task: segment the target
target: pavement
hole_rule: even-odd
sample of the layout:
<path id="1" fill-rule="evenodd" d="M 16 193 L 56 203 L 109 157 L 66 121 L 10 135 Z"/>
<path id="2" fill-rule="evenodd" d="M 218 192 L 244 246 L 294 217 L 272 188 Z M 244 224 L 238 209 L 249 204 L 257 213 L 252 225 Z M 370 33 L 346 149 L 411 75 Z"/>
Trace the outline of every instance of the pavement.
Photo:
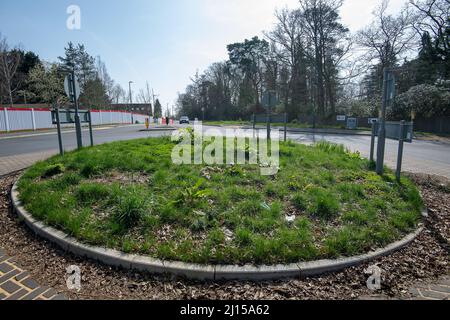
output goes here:
<path id="1" fill-rule="evenodd" d="M 287 127 L 287 131 L 291 133 L 296 133 L 319 134 L 327 134 L 350 135 L 360 135 L 371 136 L 371 130 L 350 130 L 346 129 L 328 128 L 320 128 L 316 129 L 310 128 L 291 128 Z M 278 130 L 284 131 L 284 127 L 276 126 L 271 127 Z M 255 129 L 261 129 L 263 130 L 267 128 L 264 126 L 256 126 Z M 252 129 L 252 126 L 245 126 L 244 129 Z"/>
<path id="2" fill-rule="evenodd" d="M 58 140 L 56 131 L 48 131 L 32 133 L 14 133 L 0 136 L 0 176 L 29 167 L 34 163 L 47 158 L 58 153 Z M 0 300 L 7 299 L 32 299 L 39 300 L 64 299 L 63 295 L 58 295 L 53 289 L 39 286 L 19 264 L 14 258 L 9 257 L 0 249 Z M 415 141 L 411 144 L 405 144 L 403 171 L 422 172 L 444 176 L 450 179 L 450 144 L 441 142 L 423 141 Z M 363 135 L 302 133 L 288 132 L 288 139 L 305 144 L 311 144 L 323 140 L 335 143 L 343 144 L 352 151 L 359 151 L 363 157 L 369 157 L 370 137 Z M 94 141 L 96 145 L 119 140 L 129 140 L 148 137 L 157 137 L 163 135 L 170 135 L 171 131 L 142 131 L 143 125 L 132 125 L 117 127 L 103 127 L 94 129 Z M 417 299 L 435 300 L 440 299 L 450 299 L 450 277 L 445 277 L 437 283 L 414 287 L 411 292 Z M 395 168 L 398 141 L 387 140 L 386 147 L 386 165 Z M 63 133 L 63 144 L 66 151 L 76 149 L 76 139 L 73 129 L 66 129 Z M 83 130 L 83 140 L 86 146 L 89 141 L 89 131 Z M 204 126 L 204 131 L 213 128 L 217 130 L 215 126 Z M 224 132 L 226 128 L 221 128 L 220 130 Z"/>
<path id="3" fill-rule="evenodd" d="M 60 294 L 52 288 L 45 286 L 41 286 L 34 280 L 32 278 L 28 272 L 19 267 L 18 262 L 13 258 L 7 256 L 5 252 L 0 249 L 0 300 L 66 300 L 64 295 Z"/>

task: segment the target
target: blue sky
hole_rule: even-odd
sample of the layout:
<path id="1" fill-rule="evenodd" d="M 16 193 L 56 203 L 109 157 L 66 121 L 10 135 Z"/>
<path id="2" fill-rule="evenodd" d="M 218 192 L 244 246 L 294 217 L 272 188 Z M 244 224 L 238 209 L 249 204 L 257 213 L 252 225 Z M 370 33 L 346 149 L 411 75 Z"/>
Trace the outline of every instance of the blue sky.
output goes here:
<path id="1" fill-rule="evenodd" d="M 196 70 L 202 71 L 211 63 L 226 59 L 226 45 L 257 35 L 262 36 L 262 30 L 269 30 L 274 22 L 273 16 L 274 10 L 285 6 L 292 7 L 296 5 L 296 0 L 111 0 L 37 0 L 0 0 L 0 32 L 7 37 L 11 46 L 20 45 L 23 49 L 35 51 L 44 60 L 55 61 L 59 55 L 63 55 L 67 42 L 84 43 L 89 53 L 94 56 L 99 55 L 105 63 L 111 76 L 126 89 L 129 80 L 134 81 L 133 89 L 136 93 L 148 81 L 159 95 L 164 107 L 167 103 L 173 104 L 178 92 L 182 92 Z M 353 32 L 370 22 L 370 15 L 379 0 L 346 0 L 342 9 L 343 21 Z M 78 5 L 81 10 L 81 30 L 70 31 L 66 27 L 68 5 Z M 391 0 L 392 11 L 397 11 L 404 4 L 406 0 Z"/>

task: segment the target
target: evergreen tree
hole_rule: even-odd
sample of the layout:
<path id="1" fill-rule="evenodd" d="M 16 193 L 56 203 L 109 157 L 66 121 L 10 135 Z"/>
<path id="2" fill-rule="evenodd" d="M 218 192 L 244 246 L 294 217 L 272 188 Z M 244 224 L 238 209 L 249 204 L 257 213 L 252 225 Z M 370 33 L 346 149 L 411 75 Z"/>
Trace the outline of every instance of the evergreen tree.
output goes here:
<path id="1" fill-rule="evenodd" d="M 157 118 L 161 118 L 162 116 L 162 106 L 159 100 L 160 99 L 156 99 L 154 109 L 154 116 Z"/>

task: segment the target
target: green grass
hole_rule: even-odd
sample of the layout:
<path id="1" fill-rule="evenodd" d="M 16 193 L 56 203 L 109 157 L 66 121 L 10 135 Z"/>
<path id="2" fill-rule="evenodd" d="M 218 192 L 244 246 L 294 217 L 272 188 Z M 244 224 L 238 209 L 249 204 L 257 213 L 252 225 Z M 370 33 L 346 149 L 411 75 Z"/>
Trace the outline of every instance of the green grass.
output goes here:
<path id="1" fill-rule="evenodd" d="M 390 170 L 382 178 L 370 170 L 370 163 L 356 154 L 350 153 L 343 147 L 322 142 L 312 147 L 287 142 L 280 145 L 280 170 L 275 177 L 260 176 L 260 167 L 250 165 L 206 167 L 202 165 L 173 165 L 171 159 L 171 150 L 176 145 L 167 138 L 151 138 L 139 140 L 111 143 L 68 153 L 39 163 L 28 169 L 19 182 L 20 197 L 28 210 L 37 218 L 89 244 L 105 246 L 127 252 L 147 255 L 158 258 L 197 263 L 236 264 L 254 263 L 259 264 L 288 263 L 364 253 L 373 248 L 387 245 L 414 229 L 419 221 L 422 202 L 418 191 L 411 181 L 405 178 L 399 184 Z M 286 216 L 295 216 L 295 221 L 287 221 Z"/>

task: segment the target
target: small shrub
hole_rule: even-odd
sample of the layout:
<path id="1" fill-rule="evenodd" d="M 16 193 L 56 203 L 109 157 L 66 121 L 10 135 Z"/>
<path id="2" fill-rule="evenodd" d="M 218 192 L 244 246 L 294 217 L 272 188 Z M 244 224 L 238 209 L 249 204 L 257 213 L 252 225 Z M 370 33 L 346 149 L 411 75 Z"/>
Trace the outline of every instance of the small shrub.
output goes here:
<path id="1" fill-rule="evenodd" d="M 212 190 L 208 189 L 202 189 L 203 181 L 199 179 L 195 185 L 191 187 L 186 188 L 178 194 L 177 199 L 175 202 L 176 205 L 181 206 L 193 207 L 200 201 L 207 198 L 212 194 Z"/>

